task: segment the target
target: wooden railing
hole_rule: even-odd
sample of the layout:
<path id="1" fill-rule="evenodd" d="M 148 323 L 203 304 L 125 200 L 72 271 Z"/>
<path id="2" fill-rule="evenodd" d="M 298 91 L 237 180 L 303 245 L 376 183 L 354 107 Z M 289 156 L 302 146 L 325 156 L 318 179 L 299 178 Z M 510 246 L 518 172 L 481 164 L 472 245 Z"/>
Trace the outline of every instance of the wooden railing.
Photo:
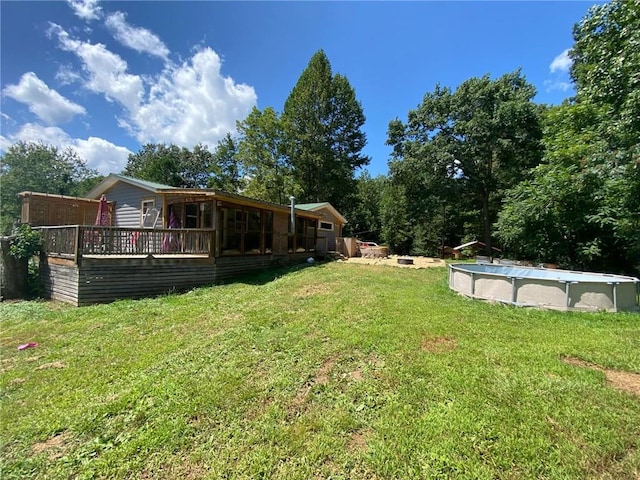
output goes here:
<path id="1" fill-rule="evenodd" d="M 43 248 L 45 253 L 52 255 L 77 258 L 86 255 L 149 255 L 186 254 L 213 255 L 213 243 L 215 236 L 215 231 L 198 229 L 149 229 L 118 227 L 81 226 L 46 227 L 40 227 L 43 239 Z"/>

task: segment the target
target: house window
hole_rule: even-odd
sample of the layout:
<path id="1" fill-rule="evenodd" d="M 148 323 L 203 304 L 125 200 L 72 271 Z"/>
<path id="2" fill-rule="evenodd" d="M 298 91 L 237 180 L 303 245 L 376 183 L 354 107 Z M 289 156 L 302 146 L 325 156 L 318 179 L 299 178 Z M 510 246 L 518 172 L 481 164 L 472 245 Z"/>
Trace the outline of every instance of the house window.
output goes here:
<path id="1" fill-rule="evenodd" d="M 192 228 L 194 229 L 199 227 L 198 223 L 200 213 L 199 212 L 199 205 L 196 203 L 186 203 L 185 206 L 185 223 L 184 221 L 185 228 Z"/>
<path id="2" fill-rule="evenodd" d="M 322 222 L 321 220 L 319 228 L 321 230 L 333 231 L 334 227 L 334 224 L 331 222 Z"/>
<path id="3" fill-rule="evenodd" d="M 219 245 L 218 255 L 256 255 L 273 253 L 274 233 L 274 212 L 246 206 L 242 207 L 224 203 L 223 205 L 218 205 L 217 224 L 217 245 Z"/>
<path id="4" fill-rule="evenodd" d="M 160 210 L 155 207 L 155 200 L 153 199 L 142 200 L 141 207 L 141 218 L 140 225 L 144 228 L 154 228 L 156 224 L 157 220 L 160 215 Z"/>
<path id="5" fill-rule="evenodd" d="M 261 254 L 262 226 L 261 210 L 248 209 L 243 212 L 246 217 L 244 241 L 244 254 Z"/>
<path id="6" fill-rule="evenodd" d="M 241 254 L 242 228 L 243 213 L 241 209 L 229 208 L 222 208 L 220 212 L 221 238 L 221 251 L 222 255 L 237 254 Z"/>
<path id="7" fill-rule="evenodd" d="M 317 223 L 315 220 L 302 217 L 296 217 L 295 230 L 294 235 L 289 237 L 289 247 L 288 249 L 290 253 L 296 252 L 315 251 L 316 229 Z"/>

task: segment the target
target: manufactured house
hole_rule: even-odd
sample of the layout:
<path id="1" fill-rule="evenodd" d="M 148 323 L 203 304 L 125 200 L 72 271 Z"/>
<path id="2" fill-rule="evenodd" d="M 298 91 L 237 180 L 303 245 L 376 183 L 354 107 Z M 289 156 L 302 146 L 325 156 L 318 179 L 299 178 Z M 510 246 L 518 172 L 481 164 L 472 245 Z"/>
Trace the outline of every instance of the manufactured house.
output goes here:
<path id="1" fill-rule="evenodd" d="M 113 301 L 120 298 L 135 298 L 223 282 L 251 271 L 306 260 L 309 256 L 324 255 L 335 242 L 334 235 L 329 239 L 326 232 L 340 232 L 345 219 L 328 203 L 319 211 L 292 206 L 284 206 L 218 190 L 176 188 L 112 173 L 87 194 L 89 202 L 106 202 L 109 210 L 109 225 L 98 225 L 93 221 L 82 224 L 47 226 L 42 227 L 45 251 L 41 260 L 41 277 L 46 296 L 79 305 Z M 23 215 L 23 223 L 30 223 L 30 218 Z"/>
<path id="2" fill-rule="evenodd" d="M 331 251 L 337 251 L 336 239 L 343 236 L 343 228 L 347 221 L 329 202 L 322 202 L 318 203 L 314 203 L 298 204 L 296 208 L 309 211 L 321 215 L 318 225 L 319 236 L 326 239 L 327 249 Z"/>

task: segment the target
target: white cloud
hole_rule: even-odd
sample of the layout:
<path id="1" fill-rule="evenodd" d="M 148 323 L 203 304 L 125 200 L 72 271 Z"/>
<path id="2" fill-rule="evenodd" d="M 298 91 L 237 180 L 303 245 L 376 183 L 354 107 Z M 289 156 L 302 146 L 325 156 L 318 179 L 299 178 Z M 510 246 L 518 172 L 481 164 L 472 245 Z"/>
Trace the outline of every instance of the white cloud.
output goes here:
<path id="1" fill-rule="evenodd" d="M 98 0 L 68 0 L 68 4 L 73 10 L 75 15 L 82 19 L 87 21 L 99 19 L 102 14 L 101 8 L 98 4 Z"/>
<path id="2" fill-rule="evenodd" d="M 56 80 L 62 85 L 69 85 L 81 81 L 82 79 L 81 75 L 77 71 L 73 70 L 71 66 L 61 66 L 55 76 Z"/>
<path id="3" fill-rule="evenodd" d="M 80 157 L 86 160 L 90 168 L 94 168 L 103 174 L 118 173 L 122 171 L 126 165 L 129 154 L 134 153 L 124 147 L 116 145 L 104 139 L 90 136 L 88 139 L 74 139 L 73 144 Z"/>
<path id="4" fill-rule="evenodd" d="M 16 133 L 8 137 L 0 136 L 0 148 L 6 151 L 11 145 L 19 141 L 32 142 L 42 142 L 63 149 L 70 147 L 75 150 L 82 159 L 86 160 L 88 167 L 98 170 L 102 175 L 122 171 L 126 164 L 128 156 L 132 152 L 125 147 L 119 146 L 101 138 L 91 137 L 86 139 L 72 138 L 64 131 L 57 127 L 45 127 L 38 124 L 27 123 Z"/>
<path id="5" fill-rule="evenodd" d="M 128 73 L 128 65 L 121 57 L 111 52 L 103 45 L 80 41 L 72 37 L 58 25 L 52 23 L 48 35 L 57 37 L 61 48 L 77 55 L 82 64 L 84 86 L 91 91 L 105 96 L 107 100 L 116 100 L 123 109 L 122 115 L 118 116 L 118 124 L 141 143 L 172 143 L 190 148 L 200 143 L 212 147 L 229 132 L 234 132 L 236 121 L 244 119 L 258 101 L 253 87 L 236 82 L 233 78 L 223 75 L 221 71 L 222 62 L 217 53 L 210 48 L 202 49 L 180 65 L 165 63 L 164 70 L 154 75 L 139 76 Z"/>
<path id="6" fill-rule="evenodd" d="M 202 143 L 212 146 L 228 132 L 234 131 L 236 120 L 243 120 L 258 100 L 255 91 L 251 86 L 236 83 L 231 77 L 226 77 L 221 74 L 221 60 L 217 53 L 208 47 L 194 54 L 190 61 L 165 70 L 150 89 L 148 99 L 131 117 L 133 125 L 129 125 L 140 142 L 168 142 L 189 147 Z"/>
<path id="7" fill-rule="evenodd" d="M 17 101 L 27 105 L 30 111 L 46 122 L 52 125 L 68 122 L 76 115 L 84 115 L 86 112 L 82 106 L 72 102 L 61 95 L 56 91 L 51 89 L 32 72 L 27 72 L 21 78 L 17 85 L 9 85 L 3 89 L 3 93 Z"/>
<path id="8" fill-rule="evenodd" d="M 126 22 L 126 15 L 121 12 L 115 12 L 107 16 L 105 23 L 115 39 L 125 46 L 141 53 L 146 53 L 167 60 L 169 53 L 168 49 L 158 36 L 146 29 L 132 26 Z"/>
<path id="9" fill-rule="evenodd" d="M 143 85 L 141 77 L 126 73 L 128 65 L 122 58 L 106 49 L 102 44 L 93 44 L 74 39 L 58 25 L 51 23 L 48 35 L 57 35 L 61 48 L 76 54 L 83 61 L 83 68 L 88 75 L 88 79 L 85 85 L 91 91 L 104 94 L 108 100 L 116 100 L 131 111 L 135 110 L 141 99 L 143 92 Z"/>
<path id="10" fill-rule="evenodd" d="M 548 92 L 559 90 L 563 92 L 570 90 L 574 86 L 569 82 L 557 80 L 545 80 L 544 82 L 545 90 Z"/>
<path id="11" fill-rule="evenodd" d="M 571 66 L 572 62 L 571 58 L 569 56 L 569 49 L 565 49 L 565 50 L 554 58 L 549 67 L 551 73 L 560 72 L 568 72 Z"/>

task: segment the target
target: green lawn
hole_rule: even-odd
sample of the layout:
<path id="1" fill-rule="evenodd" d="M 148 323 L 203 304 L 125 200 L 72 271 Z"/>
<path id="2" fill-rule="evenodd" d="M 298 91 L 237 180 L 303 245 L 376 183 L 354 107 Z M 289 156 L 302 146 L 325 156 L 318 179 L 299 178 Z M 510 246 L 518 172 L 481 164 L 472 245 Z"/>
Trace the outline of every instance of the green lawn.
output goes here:
<path id="1" fill-rule="evenodd" d="M 448 289 L 445 269 L 414 270 L 332 263 L 272 272 L 226 285 L 152 299 L 81 308 L 46 302 L 0 304 L 2 479 L 49 478 L 275 478 L 378 478 L 561 479 L 584 478 L 637 479 L 640 475 L 640 398 L 608 386 L 603 372 L 562 362 L 565 355 L 613 369 L 640 373 L 640 314 L 554 313 L 467 300 Z M 36 340 L 39 347 L 18 352 L 18 344 Z"/>

